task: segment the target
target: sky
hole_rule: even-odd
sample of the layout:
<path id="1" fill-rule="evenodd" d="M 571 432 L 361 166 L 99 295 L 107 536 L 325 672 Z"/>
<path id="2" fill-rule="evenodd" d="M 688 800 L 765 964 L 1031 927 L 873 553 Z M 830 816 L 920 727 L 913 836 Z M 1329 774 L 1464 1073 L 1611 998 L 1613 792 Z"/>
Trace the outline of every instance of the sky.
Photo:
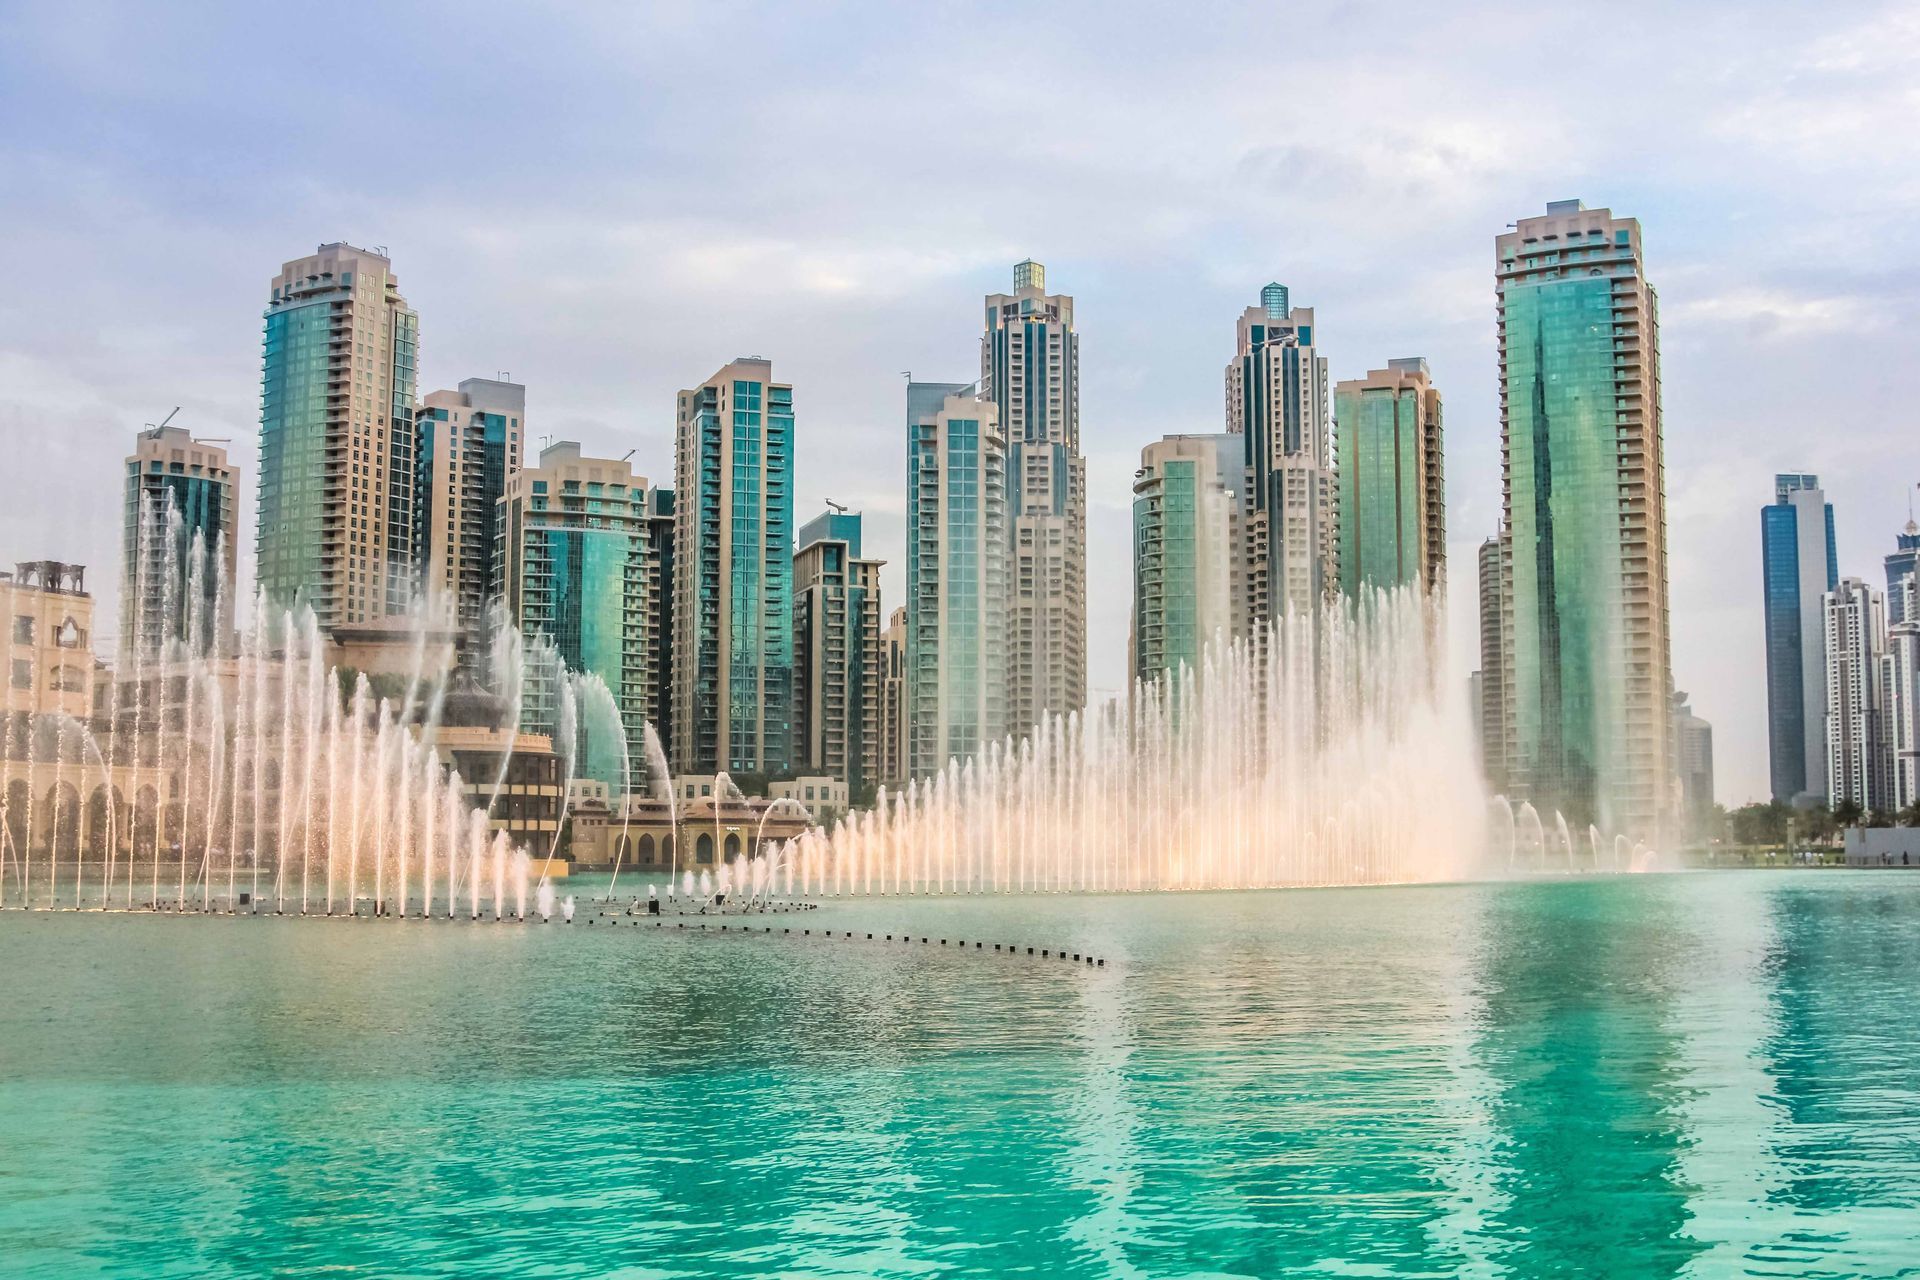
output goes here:
<path id="1" fill-rule="evenodd" d="M 119 473 L 135 432 L 179 405 L 175 424 L 231 443 L 250 529 L 257 444 L 261 312 L 278 265 L 333 240 L 389 248 L 403 293 L 422 318 L 421 392 L 503 372 L 527 385 L 531 437 L 573 439 L 670 484 L 673 397 L 739 355 L 764 355 L 796 390 L 798 519 L 834 500 L 863 511 L 889 600 L 900 600 L 905 492 L 904 378 L 974 379 L 983 294 L 1010 288 L 1013 263 L 1031 255 L 1075 302 L 1082 347 L 1082 442 L 1090 470 L 1090 642 L 1095 696 L 1123 686 L 1130 591 L 1130 484 L 1141 446 L 1167 433 L 1219 430 L 1236 316 L 1273 279 L 1311 308 L 1334 379 L 1424 354 L 1445 397 L 1452 667 L 1475 667 L 1475 547 L 1497 528 L 1501 503 L 1492 239 L 1509 223 L 1567 197 L 1642 220 L 1648 276 L 1660 292 L 1675 679 L 1715 728 L 1718 798 L 1736 805 L 1767 789 L 1758 524 L 1776 470 L 1817 471 L 1835 505 L 1841 572 L 1878 582 L 1920 472 L 1913 336 L 1920 324 L 1920 10 L 1908 3 L 1618 3 L 1601 10 L 1527 3 L 1248 5 L 541 4 L 158 5 L 0 0 L 0 531 L 0 562 L 53 557 L 87 564 L 109 645 L 121 519 Z"/>

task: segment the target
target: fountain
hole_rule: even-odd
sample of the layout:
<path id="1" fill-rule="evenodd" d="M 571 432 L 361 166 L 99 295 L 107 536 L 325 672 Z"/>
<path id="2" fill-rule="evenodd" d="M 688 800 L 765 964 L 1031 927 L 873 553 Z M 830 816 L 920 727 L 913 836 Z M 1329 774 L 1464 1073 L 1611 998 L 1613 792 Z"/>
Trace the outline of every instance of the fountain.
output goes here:
<path id="1" fill-rule="evenodd" d="M 1207 889 L 1448 879 L 1478 870 L 1487 849 L 1487 806 L 1472 761 L 1468 720 L 1450 682 L 1436 678 L 1432 644 L 1435 620 L 1427 600 L 1407 590 L 1280 621 L 1259 643 L 1215 641 L 1199 664 L 1135 686 L 1128 701 L 1047 719 L 1023 739 L 998 742 L 841 820 L 832 831 L 803 835 L 791 859 L 800 894 L 977 893 Z M 1537 833 L 1538 817 L 1522 806 Z"/>
<path id="2" fill-rule="evenodd" d="M 798 896 L 1176 890 L 1400 882 L 1460 878 L 1486 868 L 1576 871 L 1574 840 L 1563 814 L 1546 821 L 1532 803 L 1484 798 L 1473 762 L 1468 719 L 1452 682 L 1437 676 L 1434 605 L 1411 588 L 1282 619 L 1256 641 L 1215 639 L 1198 663 L 1135 685 L 1126 700 L 1046 719 L 1021 739 L 1003 738 L 820 829 L 800 802 L 785 796 L 760 807 L 751 845 L 730 852 L 724 826 L 748 800 L 724 771 L 714 782 L 714 866 L 688 867 L 681 857 L 680 812 L 657 733 L 644 727 L 650 789 L 667 800 L 671 844 L 666 883 L 702 905 L 764 909 L 776 889 Z M 168 611 L 158 653 L 136 647 L 113 692 L 106 741 L 77 718 L 41 717 L 25 742 L 0 746 L 0 905 L 262 911 L 307 913 L 525 918 L 529 893 L 543 920 L 554 914 L 552 872 L 574 777 L 594 777 L 618 790 L 623 858 L 634 762 L 618 701 L 597 675 L 570 672 L 544 636 L 524 641 L 497 611 L 487 662 L 508 709 L 502 727 L 550 721 L 564 770 L 556 831 L 537 853 L 518 847 L 487 820 L 506 780 L 506 752 L 491 782 L 470 788 L 429 746 L 446 694 L 441 680 L 428 697 L 424 619 L 402 692 L 382 697 L 364 672 L 345 687 L 310 611 L 274 611 L 259 597 L 238 637 L 215 635 L 223 557 L 196 536 L 178 557 L 179 513 L 141 525 L 168 542 L 166 584 L 138 584 L 135 598 Z M 107 797 L 91 831 L 101 875 L 83 875 L 79 787 Z M 769 851 L 767 822 L 786 807 L 808 826 Z M 1653 855 L 1615 839 L 1614 870 L 1645 868 Z M 136 890 L 135 862 L 149 863 L 145 896 Z M 1595 871 L 1603 836 L 1588 828 Z"/>

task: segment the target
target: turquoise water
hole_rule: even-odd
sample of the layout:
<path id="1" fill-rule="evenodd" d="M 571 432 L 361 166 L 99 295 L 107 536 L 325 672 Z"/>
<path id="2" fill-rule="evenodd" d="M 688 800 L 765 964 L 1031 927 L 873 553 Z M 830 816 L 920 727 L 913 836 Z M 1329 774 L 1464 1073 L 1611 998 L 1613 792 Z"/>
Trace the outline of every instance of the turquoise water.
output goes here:
<path id="1" fill-rule="evenodd" d="M 529 926 L 0 914 L 0 1276 L 890 1276 L 1920 1275 L 1920 875 L 1835 872 L 1630 877 L 1604 881 L 1141 898 L 865 901 L 769 920 L 777 936 Z M 938 947 L 938 936 L 1093 951 L 1106 969 Z M 935 945 L 778 936 L 782 927 L 929 934 Z"/>

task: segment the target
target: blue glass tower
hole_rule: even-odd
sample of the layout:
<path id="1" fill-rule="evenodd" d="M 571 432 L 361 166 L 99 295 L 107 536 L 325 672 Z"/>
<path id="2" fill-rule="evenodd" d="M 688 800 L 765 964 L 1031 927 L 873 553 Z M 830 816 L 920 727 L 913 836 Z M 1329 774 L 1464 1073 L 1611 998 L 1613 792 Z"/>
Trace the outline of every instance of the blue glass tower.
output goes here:
<path id="1" fill-rule="evenodd" d="M 1795 473 L 1775 476 L 1776 501 L 1762 509 L 1763 592 L 1766 644 L 1771 792 L 1775 801 L 1804 804 L 1827 802 L 1828 786 L 1824 725 L 1827 675 L 1822 598 L 1838 581 L 1832 509 L 1813 474 Z"/>

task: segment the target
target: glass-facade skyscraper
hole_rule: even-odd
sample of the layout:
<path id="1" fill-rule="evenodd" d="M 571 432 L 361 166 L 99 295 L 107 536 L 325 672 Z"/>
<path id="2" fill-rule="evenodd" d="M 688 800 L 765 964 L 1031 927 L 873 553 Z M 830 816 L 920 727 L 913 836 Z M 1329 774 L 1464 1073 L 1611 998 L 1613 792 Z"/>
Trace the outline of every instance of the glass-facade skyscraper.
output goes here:
<path id="1" fill-rule="evenodd" d="M 1506 793 L 1508 744 L 1507 667 L 1510 661 L 1510 629 L 1506 616 L 1509 593 L 1506 587 L 1505 540 L 1497 535 L 1482 541 L 1477 554 L 1479 643 L 1480 661 L 1477 714 L 1483 771 L 1490 789 L 1497 794 Z"/>
<path id="2" fill-rule="evenodd" d="M 529 730 L 553 734 L 560 727 L 559 694 L 554 671 L 537 657 L 548 643 L 570 672 L 598 675 L 620 709 L 627 753 L 625 762 L 605 734 L 594 735 L 583 711 L 576 719 L 588 749 L 575 772 L 604 781 L 618 795 L 630 774 L 635 783 L 646 775 L 645 725 L 660 714 L 653 704 L 654 666 L 665 652 L 666 637 L 652 634 L 657 611 L 651 593 L 658 580 L 649 526 L 650 484 L 624 461 L 582 457 L 578 443 L 561 440 L 543 450 L 536 465 L 507 476 L 500 504 L 496 589 L 527 644 L 529 655 L 522 723 Z"/>
<path id="3" fill-rule="evenodd" d="M 1013 293 L 987 296 L 981 352 L 980 394 L 995 405 L 999 428 L 1007 440 L 1008 594 L 1004 650 L 1009 728 L 1020 733 L 1050 714 L 1080 710 L 1087 698 L 1086 575 L 1086 468 L 1080 450 L 1078 344 L 1072 297 L 1047 294 L 1044 266 L 1030 260 L 1016 265 Z"/>
<path id="4" fill-rule="evenodd" d="M 1207 645 L 1233 633 L 1238 545 L 1237 493 L 1244 474 L 1242 440 L 1231 433 L 1171 436 L 1144 447 L 1133 487 L 1134 600 L 1130 663 L 1134 679 L 1150 680 L 1184 666 L 1198 671 Z"/>
<path id="5" fill-rule="evenodd" d="M 120 651 L 124 668 L 137 652 L 148 659 L 162 655 L 168 642 L 192 643 L 196 610 L 200 618 L 198 649 L 201 654 L 224 651 L 233 634 L 237 552 L 237 513 L 233 477 L 225 450 L 217 444 L 194 440 L 187 429 L 164 426 L 141 431 L 126 462 L 122 562 L 126 576 L 121 592 Z M 192 547 L 196 533 L 204 547 L 199 602 L 192 601 Z"/>
<path id="6" fill-rule="evenodd" d="M 1882 595 L 1858 578 L 1843 578 L 1822 598 L 1827 678 L 1824 738 L 1829 793 L 1834 806 L 1851 803 L 1864 814 L 1889 808 L 1893 795 L 1894 760 L 1885 722 L 1884 662 L 1886 627 Z"/>
<path id="7" fill-rule="evenodd" d="M 1589 823 L 1656 844 L 1673 832 L 1678 800 L 1669 726 L 1671 672 L 1657 299 L 1644 274 L 1639 223 L 1571 200 L 1555 202 L 1496 237 L 1506 554 L 1512 662 L 1506 671 L 1511 753 L 1507 762 L 1509 798 L 1563 814 L 1576 829 Z"/>
<path id="8" fill-rule="evenodd" d="M 913 382 L 908 385 L 908 485 L 906 603 L 907 770 L 910 777 L 928 777 L 954 758 L 968 758 L 1009 731 L 1007 697 L 1009 657 L 1006 638 L 1008 603 L 1008 445 L 999 427 L 997 406 L 970 384 Z"/>
<path id="9" fill-rule="evenodd" d="M 310 604 L 323 628 L 360 624 L 407 610 L 415 593 L 415 445 L 413 425 L 419 333 L 417 317 L 400 294 L 390 261 L 383 254 L 336 243 L 320 246 L 315 255 L 287 262 L 273 281 L 264 323 L 260 459 L 256 536 L 258 582 L 277 606 Z"/>
<path id="10" fill-rule="evenodd" d="M 882 652 L 880 560 L 862 557 L 860 514 L 828 511 L 802 525 L 794 558 L 796 769 L 810 775 L 821 774 L 845 781 L 856 804 L 875 786 L 880 765 Z"/>
<path id="11" fill-rule="evenodd" d="M 1370 371 L 1364 379 L 1341 381 L 1335 388 L 1336 517 L 1339 587 L 1351 599 L 1365 588 L 1394 588 L 1415 583 L 1430 594 L 1439 591 L 1444 573 L 1446 537 L 1441 399 L 1423 357 L 1390 360 L 1386 369 Z"/>
<path id="12" fill-rule="evenodd" d="M 1226 430 L 1242 438 L 1247 477 L 1244 488 L 1245 624 L 1254 634 L 1289 610 L 1312 615 L 1326 600 L 1335 573 L 1327 363 L 1317 352 L 1314 310 L 1292 306 L 1286 286 L 1271 282 L 1262 289 L 1260 306 L 1246 308 L 1236 325 L 1236 355 L 1225 372 Z"/>
<path id="13" fill-rule="evenodd" d="M 1761 508 L 1764 616 L 1766 651 L 1771 798 L 1782 803 L 1827 804 L 1829 795 L 1825 722 L 1827 707 L 1827 661 L 1822 597 L 1839 582 L 1833 512 L 1815 475 L 1804 473 L 1776 474 L 1774 502 Z"/>
<path id="14" fill-rule="evenodd" d="M 673 734 L 672 764 L 677 773 L 789 774 L 794 761 L 793 548 L 794 409 L 791 385 L 774 381 L 770 361 L 755 357 L 735 360 L 694 389 L 680 392 L 677 401 Z"/>
<path id="15" fill-rule="evenodd" d="M 498 508 L 509 476 L 521 468 L 525 435 L 525 387 L 517 383 L 478 378 L 463 380 L 456 391 L 429 392 L 416 413 L 416 552 L 420 559 L 420 590 L 428 597 L 446 601 L 455 623 L 468 640 L 464 652 L 469 659 L 477 657 L 490 603 Z"/>
<path id="16" fill-rule="evenodd" d="M 1886 556 L 1884 562 L 1886 577 L 1886 603 L 1889 625 L 1894 625 L 1907 620 L 1901 583 L 1915 574 L 1920 565 L 1920 524 L 1910 518 L 1903 530 L 1896 537 L 1896 550 Z"/>

